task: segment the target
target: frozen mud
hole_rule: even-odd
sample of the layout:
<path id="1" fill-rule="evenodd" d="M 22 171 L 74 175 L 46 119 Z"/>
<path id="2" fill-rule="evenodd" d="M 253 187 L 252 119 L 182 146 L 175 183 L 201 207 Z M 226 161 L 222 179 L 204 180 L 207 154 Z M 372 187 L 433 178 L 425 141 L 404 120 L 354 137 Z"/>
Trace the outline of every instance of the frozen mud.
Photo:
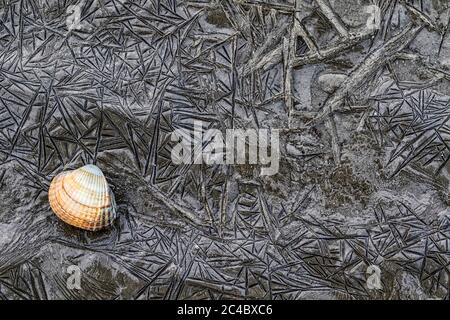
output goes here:
<path id="1" fill-rule="evenodd" d="M 280 0 L 276 1 L 230 0 L 213 1 L 137 0 L 32 1 L 0 0 L 0 279 L 0 299 L 449 299 L 450 227 L 449 192 L 450 148 L 450 45 L 448 1 Z M 271 176 L 260 176 L 260 165 L 176 165 L 171 160 L 171 132 L 178 128 L 191 128 L 194 119 L 223 132 L 230 128 L 266 128 L 280 131 L 280 172 Z M 80 230 L 63 223 L 51 212 L 46 194 L 54 175 L 92 162 L 102 169 L 115 194 L 119 216 L 112 228 L 95 233 Z M 79 270 L 80 284 L 75 283 L 72 270 Z M 193 218 L 180 211 L 181 205 Z"/>

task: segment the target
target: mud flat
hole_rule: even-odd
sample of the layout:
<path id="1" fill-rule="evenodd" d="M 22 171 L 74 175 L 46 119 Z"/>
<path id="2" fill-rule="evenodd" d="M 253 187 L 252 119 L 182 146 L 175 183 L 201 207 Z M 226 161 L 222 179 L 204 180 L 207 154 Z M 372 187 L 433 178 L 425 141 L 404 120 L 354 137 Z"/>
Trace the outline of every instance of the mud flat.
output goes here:
<path id="1" fill-rule="evenodd" d="M 370 1 L 333 0 L 261 2 L 257 1 L 94 1 L 81 4 L 79 25 L 76 18 L 75 1 L 6 2 L 0 0 L 0 203 L 0 299 L 324 299 L 448 299 L 450 226 L 449 195 L 450 124 L 449 7 L 446 1 L 381 1 L 378 8 L 367 10 Z M 190 130 L 194 121 L 202 121 L 208 129 L 275 129 L 280 131 L 279 173 L 261 177 L 261 164 L 218 165 L 192 164 L 175 165 L 171 160 L 171 133 L 178 128 Z M 91 163 L 101 168 L 115 195 L 119 216 L 111 228 L 93 233 L 67 226 L 52 213 L 46 197 L 51 180 L 60 172 Z M 75 267 L 81 274 L 79 289 L 67 283 Z M 380 270 L 378 285 L 368 280 L 368 270 Z M 379 14 L 379 24 L 367 23 L 372 14 Z"/>

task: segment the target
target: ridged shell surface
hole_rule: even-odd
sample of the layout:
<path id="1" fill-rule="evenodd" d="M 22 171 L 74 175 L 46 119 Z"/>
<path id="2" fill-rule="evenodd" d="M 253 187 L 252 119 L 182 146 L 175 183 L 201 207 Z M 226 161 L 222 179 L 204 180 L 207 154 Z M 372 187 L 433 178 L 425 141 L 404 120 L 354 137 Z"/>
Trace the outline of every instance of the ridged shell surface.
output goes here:
<path id="1" fill-rule="evenodd" d="M 73 226 L 87 230 L 94 231 L 110 226 L 116 218 L 116 206 L 113 194 L 101 170 L 96 165 L 86 165 L 76 170 L 62 172 L 53 179 L 51 183 L 48 195 L 51 208 L 58 217 L 65 222 Z"/>

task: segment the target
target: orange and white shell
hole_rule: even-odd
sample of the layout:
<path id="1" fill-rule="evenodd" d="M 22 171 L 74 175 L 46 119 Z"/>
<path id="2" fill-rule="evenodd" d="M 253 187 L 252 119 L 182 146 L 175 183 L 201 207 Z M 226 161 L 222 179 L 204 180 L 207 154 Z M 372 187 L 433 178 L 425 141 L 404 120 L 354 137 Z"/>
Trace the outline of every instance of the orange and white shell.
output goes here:
<path id="1" fill-rule="evenodd" d="M 76 170 L 63 172 L 58 175 L 52 180 L 48 194 L 50 206 L 56 215 L 65 222 L 73 226 L 87 230 L 94 231 L 110 226 L 114 221 L 117 216 L 114 196 L 101 170 L 96 165 L 86 165 Z"/>

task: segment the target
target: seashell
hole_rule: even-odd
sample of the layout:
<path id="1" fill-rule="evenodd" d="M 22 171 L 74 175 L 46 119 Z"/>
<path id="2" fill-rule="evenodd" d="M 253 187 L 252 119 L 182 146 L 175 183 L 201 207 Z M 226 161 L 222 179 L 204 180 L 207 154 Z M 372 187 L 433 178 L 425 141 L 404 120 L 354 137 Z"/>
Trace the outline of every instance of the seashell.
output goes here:
<path id="1" fill-rule="evenodd" d="M 114 196 L 101 170 L 96 165 L 86 165 L 78 169 L 64 172 L 56 176 L 51 183 L 48 194 L 50 206 L 56 215 L 65 222 L 73 226 L 87 230 L 94 231 L 110 226 L 117 216 Z"/>

